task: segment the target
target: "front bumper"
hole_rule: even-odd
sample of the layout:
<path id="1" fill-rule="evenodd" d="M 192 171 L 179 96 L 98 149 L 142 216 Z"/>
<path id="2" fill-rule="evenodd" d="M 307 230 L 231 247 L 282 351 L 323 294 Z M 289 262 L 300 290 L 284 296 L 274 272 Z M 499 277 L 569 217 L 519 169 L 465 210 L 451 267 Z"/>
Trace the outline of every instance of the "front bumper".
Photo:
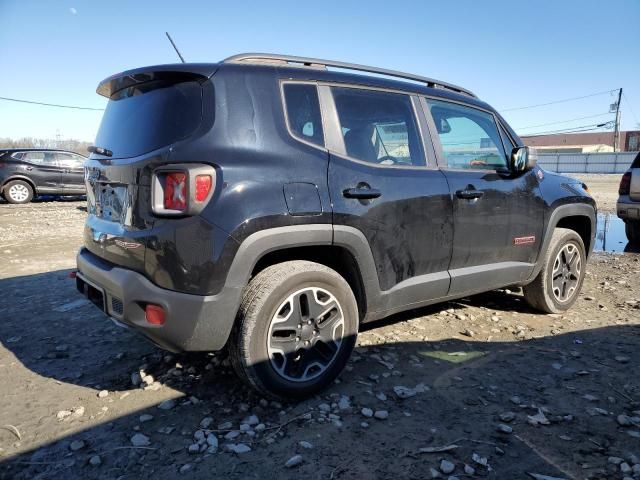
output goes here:
<path id="1" fill-rule="evenodd" d="M 225 345 L 238 308 L 241 292 L 239 287 L 224 287 L 218 295 L 202 296 L 177 292 L 161 288 L 155 285 L 140 273 L 110 264 L 84 248 L 77 254 L 77 269 L 76 283 L 79 291 L 114 320 L 141 333 L 161 348 L 172 351 L 214 351 L 222 349 Z M 148 303 L 162 306 L 165 312 L 165 323 L 161 325 L 152 325 L 147 322 L 145 316 L 145 308 Z"/>
<path id="2" fill-rule="evenodd" d="M 632 200 L 628 195 L 621 195 L 618 200 L 616 210 L 618 217 L 624 220 L 640 220 L 640 202 Z"/>

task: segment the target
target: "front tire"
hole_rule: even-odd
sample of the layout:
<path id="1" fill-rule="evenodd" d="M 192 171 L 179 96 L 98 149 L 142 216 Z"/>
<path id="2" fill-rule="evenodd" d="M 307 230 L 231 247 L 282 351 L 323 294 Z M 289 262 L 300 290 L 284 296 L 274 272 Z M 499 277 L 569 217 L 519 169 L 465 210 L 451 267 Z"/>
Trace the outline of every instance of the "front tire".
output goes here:
<path id="1" fill-rule="evenodd" d="M 307 261 L 288 261 L 268 267 L 253 278 L 245 289 L 229 345 L 231 363 L 239 377 L 261 393 L 285 399 L 303 398 L 314 394 L 329 385 L 343 369 L 355 345 L 359 321 L 357 305 L 353 292 L 343 277 L 333 270 L 323 265 Z"/>
<path id="2" fill-rule="evenodd" d="M 629 242 L 633 245 L 637 245 L 640 244 L 640 221 L 627 220 L 625 223 L 625 233 Z"/>
<path id="3" fill-rule="evenodd" d="M 543 265 L 541 270 L 533 282 L 523 287 L 525 299 L 530 306 L 545 313 L 560 313 L 569 309 L 577 299 L 584 280 L 586 268 L 586 257 L 584 244 L 580 236 L 573 230 L 561 228 L 556 228 L 553 233 L 549 247 L 542 260 Z"/>
<path id="4" fill-rule="evenodd" d="M 9 203 L 16 204 L 25 204 L 30 202 L 33 198 L 33 188 L 27 182 L 20 180 L 13 180 L 6 184 L 3 190 L 4 197 Z"/>

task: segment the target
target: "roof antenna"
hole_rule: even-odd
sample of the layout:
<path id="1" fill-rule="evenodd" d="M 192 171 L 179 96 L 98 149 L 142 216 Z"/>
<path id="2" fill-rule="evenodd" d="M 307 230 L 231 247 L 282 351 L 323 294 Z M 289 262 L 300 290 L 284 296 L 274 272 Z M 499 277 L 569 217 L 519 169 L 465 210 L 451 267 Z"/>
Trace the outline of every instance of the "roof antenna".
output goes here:
<path id="1" fill-rule="evenodd" d="M 175 50 L 180 59 L 182 63 L 185 63 L 185 61 L 181 54 L 180 53 L 172 38 L 171 37 L 168 32 L 165 32 L 166 35 L 171 44 Z"/>

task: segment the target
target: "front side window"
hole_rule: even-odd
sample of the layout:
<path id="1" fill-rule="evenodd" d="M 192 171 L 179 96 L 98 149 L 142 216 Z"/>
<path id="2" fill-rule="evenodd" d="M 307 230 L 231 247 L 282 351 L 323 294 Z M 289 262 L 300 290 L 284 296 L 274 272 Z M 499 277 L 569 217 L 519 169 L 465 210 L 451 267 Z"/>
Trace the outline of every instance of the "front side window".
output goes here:
<path id="1" fill-rule="evenodd" d="M 351 88 L 331 87 L 334 98 L 347 155 L 355 159 L 375 164 L 394 166 L 412 166 L 425 164 L 412 105 L 411 100 L 408 95 Z"/>
<path id="2" fill-rule="evenodd" d="M 288 124 L 291 131 L 296 137 L 320 146 L 324 146 L 324 139 L 318 94 L 316 86 L 312 84 L 303 84 L 287 83 L 283 85 Z"/>
<path id="3" fill-rule="evenodd" d="M 507 168 L 507 161 L 501 138 L 496 125 L 493 115 L 477 109 L 443 101 L 427 100 L 428 106 L 434 121 L 448 168 L 461 169 L 480 169 L 495 170 Z"/>

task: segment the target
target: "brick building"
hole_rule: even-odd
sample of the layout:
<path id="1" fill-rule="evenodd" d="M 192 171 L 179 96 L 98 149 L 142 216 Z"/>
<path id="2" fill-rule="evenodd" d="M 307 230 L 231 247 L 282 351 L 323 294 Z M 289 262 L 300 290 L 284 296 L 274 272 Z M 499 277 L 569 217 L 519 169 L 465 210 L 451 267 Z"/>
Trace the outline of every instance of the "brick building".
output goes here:
<path id="1" fill-rule="evenodd" d="M 522 136 L 521 137 L 525 145 L 534 147 L 542 153 L 582 153 L 613 152 L 614 132 L 606 132 L 554 134 L 550 135 Z M 632 131 L 621 131 L 619 139 L 619 151 L 636 151 L 640 150 L 640 130 Z"/>

